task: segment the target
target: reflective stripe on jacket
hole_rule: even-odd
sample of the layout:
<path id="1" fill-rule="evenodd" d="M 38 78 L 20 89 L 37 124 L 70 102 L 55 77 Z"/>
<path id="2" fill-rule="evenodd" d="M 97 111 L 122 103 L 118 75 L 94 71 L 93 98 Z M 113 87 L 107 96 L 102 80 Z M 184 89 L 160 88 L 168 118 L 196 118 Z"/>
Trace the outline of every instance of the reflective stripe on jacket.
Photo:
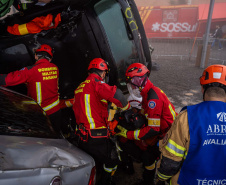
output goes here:
<path id="1" fill-rule="evenodd" d="M 24 83 L 26 83 L 27 87 L 27 95 L 34 99 L 46 112 L 48 116 L 49 115 L 59 110 L 60 108 L 59 103 L 58 84 L 59 72 L 58 68 L 55 64 L 51 63 L 46 59 L 42 59 L 38 61 L 32 66 L 26 67 L 18 71 L 12 72 L 6 75 L 5 78 L 5 86 L 12 86 Z"/>
<path id="2" fill-rule="evenodd" d="M 142 100 L 142 108 L 145 116 L 146 116 L 148 124 L 146 126 L 134 131 L 128 131 L 126 136 L 130 139 L 137 139 L 135 140 L 143 139 L 147 139 L 158 134 L 159 134 L 160 138 L 163 138 L 166 132 L 171 126 L 174 120 L 175 120 L 176 114 L 175 109 L 173 105 L 169 100 L 162 90 L 157 87 L 156 87 L 148 80 L 146 85 L 142 91 L 141 90 Z"/>
<path id="3" fill-rule="evenodd" d="M 113 103 L 118 107 L 124 108 L 123 107 L 123 106 L 120 102 L 120 101 L 114 98 L 114 96 L 116 92 L 116 86 L 110 86 L 102 81 L 101 77 L 96 74 L 90 74 L 84 82 L 80 84 L 78 88 L 75 90 L 75 94 L 73 108 L 75 115 L 77 125 L 78 124 L 83 123 L 85 127 L 87 130 L 92 129 L 103 128 L 107 128 L 108 116 L 108 101 L 112 102 Z"/>
<path id="4" fill-rule="evenodd" d="M 7 29 L 7 30 L 10 34 L 17 35 L 22 35 L 38 33 L 42 31 L 43 30 L 47 30 L 51 29 L 56 28 L 61 21 L 61 16 L 59 12 L 53 22 L 53 15 L 49 14 L 46 16 L 37 17 L 31 21 L 27 23 L 19 25 L 20 24 L 16 24 L 12 26 L 8 26 Z"/>

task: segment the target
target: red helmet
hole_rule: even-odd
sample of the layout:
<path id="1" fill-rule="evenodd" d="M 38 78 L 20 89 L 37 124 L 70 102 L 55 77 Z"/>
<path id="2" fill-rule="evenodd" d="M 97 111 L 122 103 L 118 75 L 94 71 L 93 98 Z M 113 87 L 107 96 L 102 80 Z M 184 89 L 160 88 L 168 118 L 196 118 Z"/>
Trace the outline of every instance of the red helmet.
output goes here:
<path id="1" fill-rule="evenodd" d="M 41 47 L 37 49 L 36 52 L 47 52 L 52 58 L 53 56 L 52 49 L 49 45 L 45 44 L 44 44 L 40 46 Z"/>
<path id="2" fill-rule="evenodd" d="M 98 69 L 104 71 L 106 71 L 104 70 L 108 71 L 108 63 L 104 60 L 100 58 L 94 58 L 90 63 L 88 69 L 89 70 L 93 68 Z"/>
<path id="3" fill-rule="evenodd" d="M 140 63 L 134 63 L 130 65 L 127 69 L 125 74 L 126 78 L 126 81 L 130 81 L 132 78 L 136 76 L 141 77 L 145 75 L 145 74 L 149 75 L 150 73 L 150 72 L 146 66 Z"/>
<path id="4" fill-rule="evenodd" d="M 201 75 L 200 80 L 200 84 L 203 85 L 214 83 L 219 83 L 226 86 L 226 66 L 222 65 L 212 65 L 208 67 L 204 70 L 202 77 Z"/>

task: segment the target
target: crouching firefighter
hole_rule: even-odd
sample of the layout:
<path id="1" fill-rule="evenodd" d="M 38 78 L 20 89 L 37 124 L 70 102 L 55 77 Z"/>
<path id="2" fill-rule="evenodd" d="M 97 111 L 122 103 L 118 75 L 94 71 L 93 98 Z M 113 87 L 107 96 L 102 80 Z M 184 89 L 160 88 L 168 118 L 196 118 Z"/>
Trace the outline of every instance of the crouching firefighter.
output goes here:
<path id="1" fill-rule="evenodd" d="M 97 167 L 97 184 L 107 185 L 110 184 L 114 184 L 113 176 L 117 168 L 117 165 L 119 161 L 115 147 L 115 144 L 111 141 L 109 137 L 108 120 L 108 102 L 112 102 L 123 111 L 129 109 L 130 105 L 120 90 L 115 86 L 110 86 L 106 83 L 104 78 L 108 76 L 109 69 L 108 65 L 106 61 L 100 58 L 94 58 L 90 63 L 88 69 L 88 73 L 89 75 L 84 82 L 81 83 L 75 91 L 74 101 L 73 108 L 75 116 L 76 122 L 78 125 L 78 131 L 75 133 L 80 136 L 80 140 L 78 146 L 93 157 L 98 167 L 98 164 L 101 164 L 102 168 L 100 173 Z M 99 181 L 98 179 L 99 175 L 100 177 Z"/>
<path id="2" fill-rule="evenodd" d="M 143 174 L 143 181 L 139 184 L 146 185 L 153 185 L 155 177 L 155 164 L 158 159 L 160 155 L 158 144 L 157 146 L 158 141 L 162 139 L 170 128 L 176 116 L 175 108 L 163 91 L 154 85 L 149 79 L 150 72 L 144 64 L 138 63 L 133 63 L 127 68 L 125 76 L 127 81 L 127 85 L 130 95 L 137 97 L 142 97 L 142 108 L 141 113 L 146 117 L 144 126 L 139 129 L 133 130 L 129 130 L 119 125 L 116 126 L 121 132 L 117 133 L 117 135 L 127 138 L 130 140 L 144 140 L 147 146 L 147 149 L 145 149 L 146 156 L 149 160 L 146 161 L 144 165 L 145 167 Z"/>

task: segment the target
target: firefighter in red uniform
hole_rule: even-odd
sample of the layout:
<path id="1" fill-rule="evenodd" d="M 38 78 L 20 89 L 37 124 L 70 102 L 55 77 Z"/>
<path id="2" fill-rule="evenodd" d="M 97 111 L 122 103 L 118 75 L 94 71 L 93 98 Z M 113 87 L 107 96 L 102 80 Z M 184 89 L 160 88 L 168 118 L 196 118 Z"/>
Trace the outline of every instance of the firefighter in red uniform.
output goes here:
<path id="1" fill-rule="evenodd" d="M 146 66 L 140 63 L 134 63 L 127 68 L 126 73 L 127 86 L 130 94 L 134 95 L 132 96 L 142 97 L 142 108 L 141 112 L 145 115 L 146 119 L 146 123 L 141 129 L 137 129 L 133 131 L 127 130 L 119 125 L 117 127 L 121 132 L 117 134 L 131 140 L 144 140 L 147 146 L 146 155 L 144 154 L 145 159 L 143 163 L 145 168 L 143 174 L 143 180 L 142 184 L 149 185 L 154 184 L 155 168 L 156 159 L 159 157 L 160 153 L 157 144 L 160 139 L 162 139 L 171 126 L 176 116 L 175 109 L 174 107 L 162 90 L 152 84 L 148 78 L 150 73 Z"/>
<path id="2" fill-rule="evenodd" d="M 120 90 L 115 87 L 117 86 L 110 86 L 104 82 L 105 77 L 107 74 L 109 69 L 107 63 L 102 58 L 96 58 L 91 61 L 89 65 L 88 70 L 89 75 L 85 81 L 81 83 L 75 91 L 74 101 L 73 108 L 75 115 L 76 122 L 78 125 L 78 129 L 76 133 L 80 136 L 79 147 L 91 155 L 95 160 L 97 164 L 103 165 L 100 179 L 98 183 L 103 185 L 114 184 L 113 180 L 113 176 L 117 168 L 118 158 L 114 143 L 110 140 L 109 136 L 108 121 L 108 102 L 114 103 L 115 105 L 123 110 L 127 110 L 131 107 Z"/>
<path id="3" fill-rule="evenodd" d="M 27 95 L 34 99 L 44 110 L 49 117 L 51 122 L 54 128 L 58 133 L 60 130 L 60 120 L 61 118 L 59 102 L 58 85 L 59 71 L 57 66 L 51 62 L 53 56 L 52 49 L 49 45 L 43 44 L 35 52 L 35 56 L 36 62 L 34 65 L 25 67 L 18 71 L 11 72 L 7 74 L 0 75 L 0 85 L 5 86 L 14 86 L 19 84 L 26 83 L 27 87 Z"/>

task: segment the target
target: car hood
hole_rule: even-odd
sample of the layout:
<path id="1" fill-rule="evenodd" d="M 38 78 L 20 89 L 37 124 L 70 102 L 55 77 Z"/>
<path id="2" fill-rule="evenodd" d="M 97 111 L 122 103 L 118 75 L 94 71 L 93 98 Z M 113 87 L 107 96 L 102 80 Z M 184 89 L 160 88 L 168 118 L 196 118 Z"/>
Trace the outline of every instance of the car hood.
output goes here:
<path id="1" fill-rule="evenodd" d="M 0 136 L 1 143 L 0 144 L 0 170 L 19 170 L 35 168 L 63 167 L 61 166 L 68 167 L 74 167 L 74 168 L 83 166 L 92 165 L 94 166 L 94 162 L 93 158 L 78 148 L 71 144 L 67 140 L 61 139 L 55 139 L 33 138 L 29 137 L 9 136 Z"/>

